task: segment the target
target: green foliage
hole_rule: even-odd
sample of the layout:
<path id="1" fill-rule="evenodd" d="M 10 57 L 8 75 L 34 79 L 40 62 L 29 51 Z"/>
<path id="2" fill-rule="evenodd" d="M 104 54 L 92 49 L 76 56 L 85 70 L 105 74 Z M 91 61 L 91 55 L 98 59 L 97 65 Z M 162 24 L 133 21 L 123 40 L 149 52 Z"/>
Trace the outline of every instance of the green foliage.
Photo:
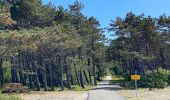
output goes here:
<path id="1" fill-rule="evenodd" d="M 82 14 L 83 4 L 77 1 L 66 9 L 60 6 L 56 9 L 54 5 L 50 3 L 46 5 L 43 5 L 41 0 L 5 0 L 4 3 L 0 2 L 0 44 L 0 58 L 4 61 L 3 66 L 1 66 L 3 73 L 0 73 L 0 81 L 4 84 L 11 82 L 21 82 L 26 84 L 30 87 L 36 87 L 38 91 L 43 85 L 46 91 L 49 86 L 54 90 L 53 87 L 62 85 L 61 87 L 65 86 L 72 87 L 69 85 L 81 85 L 82 89 L 84 84 L 91 84 L 96 83 L 96 79 L 103 77 L 108 65 L 106 62 L 106 57 L 105 55 L 107 47 L 105 45 L 104 40 L 105 38 L 99 22 L 95 17 L 88 17 Z M 12 64 L 13 69 L 10 68 Z M 33 76 L 36 78 L 32 80 Z M 46 82 L 49 81 L 50 83 Z"/>
<path id="2" fill-rule="evenodd" d="M 111 22 L 109 30 L 110 31 L 114 32 L 114 35 L 118 36 L 117 37 L 117 38 L 112 40 L 109 47 L 108 48 L 107 53 L 107 57 L 109 61 L 116 61 L 120 62 L 122 67 L 121 67 L 123 71 L 123 75 L 129 79 L 130 79 L 129 76 L 135 72 L 137 72 L 144 75 L 145 77 L 145 73 L 149 77 L 147 70 L 156 70 L 156 68 L 160 68 L 169 69 L 169 55 L 168 57 L 169 50 L 167 41 L 169 41 L 169 26 L 170 24 L 169 17 L 165 15 L 160 16 L 158 19 L 154 18 L 150 16 L 145 16 L 144 14 L 138 15 L 133 14 L 135 13 L 129 12 L 128 12 L 126 16 L 124 18 L 118 17 L 114 20 Z M 157 84 L 163 84 L 165 83 L 163 81 L 159 82 L 159 78 L 157 83 L 155 81 L 152 83 L 147 83 L 152 85 L 154 83 L 158 85 L 155 87 L 162 87 Z M 155 74 L 161 74 L 154 71 L 150 74 L 157 73 Z M 148 81 L 153 79 L 156 80 L 153 78 L 148 78 L 147 82 Z M 150 86 L 153 87 L 155 86 Z"/>
<path id="3" fill-rule="evenodd" d="M 170 71 L 168 70 L 164 70 L 166 69 L 159 68 L 158 70 L 150 71 L 145 72 L 145 73 L 142 77 L 140 82 L 143 88 L 144 87 L 149 87 L 150 89 L 153 88 L 166 88 L 164 87 L 168 86 L 168 81 L 170 80 L 168 80 L 170 73 Z"/>
<path id="4" fill-rule="evenodd" d="M 123 70 L 120 63 L 115 61 L 116 62 L 112 62 L 110 66 L 110 71 L 112 75 L 122 75 L 123 74 Z"/>
<path id="5" fill-rule="evenodd" d="M 22 100 L 18 97 L 13 95 L 4 95 L 0 94 L 0 100 Z"/>
<path id="6" fill-rule="evenodd" d="M 2 3 L 4 4 L 0 4 L 0 29 L 4 27 L 6 27 L 10 25 L 17 23 L 11 19 L 13 18 L 9 17 L 11 16 L 10 11 L 10 5 L 6 3 Z"/>
<path id="7" fill-rule="evenodd" d="M 55 8 L 52 4 L 44 5 L 42 4 L 41 0 L 16 0 L 12 5 L 10 9 L 12 19 L 13 19 L 18 22 L 18 25 L 20 25 L 25 28 L 27 28 L 33 26 L 38 26 L 40 27 L 49 26 L 47 25 L 51 26 L 52 24 L 52 20 L 54 19 L 55 13 Z"/>
<path id="8" fill-rule="evenodd" d="M 11 65 L 9 61 L 3 61 L 2 68 L 4 69 L 3 71 L 4 79 L 5 84 L 6 83 L 11 81 Z"/>

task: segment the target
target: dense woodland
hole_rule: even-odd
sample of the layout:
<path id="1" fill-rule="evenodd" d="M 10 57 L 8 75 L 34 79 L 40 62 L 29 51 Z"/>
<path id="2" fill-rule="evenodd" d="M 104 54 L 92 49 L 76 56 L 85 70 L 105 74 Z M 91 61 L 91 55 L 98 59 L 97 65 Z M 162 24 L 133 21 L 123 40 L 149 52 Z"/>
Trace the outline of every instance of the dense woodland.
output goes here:
<path id="1" fill-rule="evenodd" d="M 128 75 L 133 73 L 134 74 L 142 74 L 147 70 L 154 70 L 159 68 L 168 69 L 170 68 L 170 57 L 169 59 L 170 52 L 170 48 L 169 50 L 170 44 L 170 17 L 165 15 L 165 14 L 162 15 L 158 18 L 153 18 L 150 16 L 145 17 L 144 14 L 138 15 L 136 15 L 131 12 L 130 12 L 125 16 L 127 17 L 123 18 L 117 17 L 110 25 L 110 26 L 109 30 L 115 32 L 115 34 L 118 38 L 111 41 L 111 44 L 108 50 L 108 57 L 113 60 L 116 61 L 120 62 L 125 73 L 123 73 Z"/>
<path id="2" fill-rule="evenodd" d="M 2 87 L 6 83 L 22 83 L 30 88 L 34 88 L 38 90 L 42 87 L 45 91 L 50 90 L 54 90 L 55 87 L 61 87 L 61 91 L 65 87 L 72 90 L 72 85 L 78 85 L 85 89 L 85 84 L 92 84 L 96 85 L 98 80 L 106 74 L 106 63 L 105 56 L 106 46 L 104 45 L 105 37 L 103 34 L 103 30 L 100 28 L 100 24 L 98 20 L 94 17 L 88 17 L 82 14 L 83 5 L 77 1 L 66 9 L 61 6 L 57 7 L 50 3 L 46 5 L 43 5 L 41 0 L 0 0 L 0 53 L 0 64 L 1 62 L 0 71 L 0 82 Z"/>
<path id="3" fill-rule="evenodd" d="M 126 14 L 125 18 L 118 17 L 110 23 L 109 31 L 115 32 L 115 34 L 117 38 L 111 41 L 110 45 L 107 50 L 107 56 L 109 60 L 113 62 L 113 66 L 116 66 L 112 68 L 116 73 L 117 74 L 121 75 L 128 80 L 130 80 L 130 75 L 134 74 L 138 74 L 141 75 L 141 79 L 140 83 L 141 87 L 159 88 L 163 88 L 166 86 L 170 85 L 170 31 L 170 17 L 163 14 L 158 18 L 156 18 L 149 16 L 145 16 L 144 14 L 138 15 L 136 15 L 131 12 L 130 12 Z"/>
<path id="4" fill-rule="evenodd" d="M 98 80 L 99 80 L 107 73 L 107 69 L 110 68 L 114 70 L 115 74 L 118 74 L 128 78 L 132 74 L 137 74 L 144 75 L 147 70 L 154 71 L 160 68 L 168 70 L 170 69 L 170 17 L 163 14 L 158 18 L 154 18 L 150 16 L 145 16 L 144 14 L 136 15 L 130 12 L 123 18 L 118 17 L 112 21 L 108 29 L 107 30 L 113 33 L 116 37 L 110 41 L 110 44 L 106 43 L 106 39 L 104 33 L 104 28 L 102 29 L 98 20 L 94 17 L 86 17 L 82 12 L 84 5 L 77 1 L 73 4 L 69 5 L 68 10 L 61 6 L 57 7 L 50 3 L 46 5 L 43 5 L 41 0 L 0 0 L 0 85 L 2 86 L 7 83 L 21 83 L 31 88 L 39 90 L 43 87 L 45 91 L 54 90 L 55 87 L 60 87 L 63 91 L 65 87 L 71 90 L 73 85 L 80 85 L 83 89 L 87 85 L 96 85 Z"/>

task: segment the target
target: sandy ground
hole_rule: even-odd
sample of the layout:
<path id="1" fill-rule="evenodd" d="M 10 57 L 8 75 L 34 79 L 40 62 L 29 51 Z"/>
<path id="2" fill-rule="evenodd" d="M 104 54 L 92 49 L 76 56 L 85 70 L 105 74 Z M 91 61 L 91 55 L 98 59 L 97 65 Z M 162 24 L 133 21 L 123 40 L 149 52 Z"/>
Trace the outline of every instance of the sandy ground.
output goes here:
<path id="1" fill-rule="evenodd" d="M 116 92 L 124 96 L 125 98 L 125 100 L 170 100 L 170 88 L 166 88 L 164 89 L 158 89 L 160 90 L 156 89 L 155 89 L 151 91 L 148 90 L 150 89 L 139 89 L 138 92 L 137 97 L 135 97 L 135 92 L 136 94 L 135 90 L 120 90 Z"/>
<path id="2" fill-rule="evenodd" d="M 73 91 L 64 91 L 62 92 L 32 92 L 28 94 L 22 94 L 18 96 L 23 100 L 86 100 L 88 95 L 87 92 Z"/>

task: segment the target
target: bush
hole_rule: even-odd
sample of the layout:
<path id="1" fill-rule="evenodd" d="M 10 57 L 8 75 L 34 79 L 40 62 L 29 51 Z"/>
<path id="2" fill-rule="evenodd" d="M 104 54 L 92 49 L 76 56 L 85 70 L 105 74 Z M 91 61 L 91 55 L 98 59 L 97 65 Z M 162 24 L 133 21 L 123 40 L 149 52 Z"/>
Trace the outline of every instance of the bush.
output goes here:
<path id="1" fill-rule="evenodd" d="M 135 82 L 133 81 L 126 81 L 120 84 L 122 87 L 130 89 L 134 89 L 135 87 Z"/>
<path id="2" fill-rule="evenodd" d="M 140 83 L 141 86 L 143 87 L 147 87 L 151 89 L 154 88 L 166 88 L 164 87 L 168 86 L 169 79 L 168 81 L 168 79 L 170 75 L 170 71 L 169 70 L 165 70 L 165 69 L 160 68 L 157 70 L 151 71 L 147 71 L 142 77 Z"/>

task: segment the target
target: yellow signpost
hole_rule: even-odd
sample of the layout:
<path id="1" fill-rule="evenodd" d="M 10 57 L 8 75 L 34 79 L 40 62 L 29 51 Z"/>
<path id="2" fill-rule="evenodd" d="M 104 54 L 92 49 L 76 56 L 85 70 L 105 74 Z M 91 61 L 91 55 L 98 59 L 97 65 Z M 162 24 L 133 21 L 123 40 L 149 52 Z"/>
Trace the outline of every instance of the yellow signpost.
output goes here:
<path id="1" fill-rule="evenodd" d="M 131 75 L 131 79 L 134 80 L 140 80 L 140 75 Z"/>
<path id="2" fill-rule="evenodd" d="M 140 78 L 140 75 L 134 74 L 136 75 L 131 75 L 131 79 L 135 81 L 136 94 L 136 98 L 137 96 L 137 80 L 140 80 L 141 76 Z"/>

